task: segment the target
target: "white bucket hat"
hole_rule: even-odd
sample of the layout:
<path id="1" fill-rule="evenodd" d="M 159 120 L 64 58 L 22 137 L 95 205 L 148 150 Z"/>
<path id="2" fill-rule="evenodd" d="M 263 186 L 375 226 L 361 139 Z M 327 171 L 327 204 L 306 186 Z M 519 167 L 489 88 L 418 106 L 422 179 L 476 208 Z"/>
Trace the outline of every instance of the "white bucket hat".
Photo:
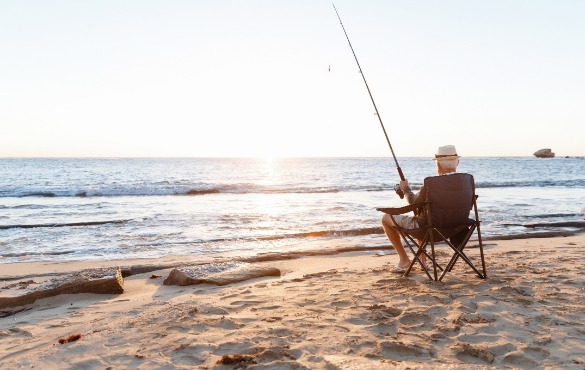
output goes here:
<path id="1" fill-rule="evenodd" d="M 451 145 L 445 145 L 447 146 L 443 146 L 439 147 L 435 156 L 434 160 L 442 160 L 457 159 L 461 157 L 457 155 L 457 152 L 455 146 Z"/>

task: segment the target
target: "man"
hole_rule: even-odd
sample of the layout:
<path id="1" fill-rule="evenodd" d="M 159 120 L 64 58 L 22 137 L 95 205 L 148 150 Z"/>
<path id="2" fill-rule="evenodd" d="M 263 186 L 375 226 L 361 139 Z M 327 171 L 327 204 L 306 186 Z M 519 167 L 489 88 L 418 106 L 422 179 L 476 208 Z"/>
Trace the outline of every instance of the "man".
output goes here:
<path id="1" fill-rule="evenodd" d="M 393 228 L 394 223 L 390 215 L 384 214 L 382 218 L 382 225 L 386 235 L 399 256 L 400 260 L 393 272 L 401 273 L 405 272 L 408 268 L 411 262 L 402 243 L 401 238 L 397 231 Z M 456 172 L 460 156 L 457 155 L 456 148 L 452 145 L 447 145 L 438 148 L 437 153 L 434 159 L 436 161 L 437 171 L 440 176 L 444 175 L 448 175 Z M 409 229 L 417 228 L 426 223 L 426 214 L 416 216 L 398 215 L 393 218 L 399 226 Z M 411 189 L 407 180 L 400 181 L 400 188 L 403 192 L 408 203 L 411 204 L 424 201 L 424 186 L 421 186 L 419 192 L 415 194 Z M 422 263 L 426 263 L 426 256 L 422 253 L 420 257 Z"/>

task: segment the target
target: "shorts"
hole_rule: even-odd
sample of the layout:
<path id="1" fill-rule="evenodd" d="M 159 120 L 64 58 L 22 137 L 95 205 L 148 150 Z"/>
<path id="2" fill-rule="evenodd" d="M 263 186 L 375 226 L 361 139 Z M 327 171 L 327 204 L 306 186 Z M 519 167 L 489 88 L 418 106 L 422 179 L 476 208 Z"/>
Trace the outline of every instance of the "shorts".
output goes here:
<path id="1" fill-rule="evenodd" d="M 393 216 L 395 222 L 396 223 L 392 222 L 392 217 L 389 215 L 384 215 L 383 219 L 386 223 L 394 226 L 395 225 L 405 229 L 414 229 L 419 228 L 419 225 L 417 220 L 415 217 L 403 215 L 399 215 Z"/>

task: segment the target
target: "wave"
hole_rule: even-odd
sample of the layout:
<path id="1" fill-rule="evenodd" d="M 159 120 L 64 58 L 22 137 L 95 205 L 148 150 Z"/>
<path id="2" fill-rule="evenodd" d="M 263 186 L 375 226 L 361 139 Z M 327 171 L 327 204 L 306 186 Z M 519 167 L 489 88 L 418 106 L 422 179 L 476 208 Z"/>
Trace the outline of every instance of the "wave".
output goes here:
<path id="1" fill-rule="evenodd" d="M 571 236 L 579 234 L 580 231 L 574 230 L 572 231 L 547 231 L 524 233 L 505 234 L 497 235 L 488 235 L 484 237 L 484 235 L 482 232 L 482 240 L 486 241 L 509 240 L 528 239 L 539 238 L 543 238 L 566 237 Z"/>
<path id="2" fill-rule="evenodd" d="M 29 189 L 17 188 L 0 191 L 0 198 L 9 198 L 40 197 L 45 198 L 68 197 L 110 197 L 133 196 L 202 196 L 216 194 L 323 194 L 345 192 L 375 192 L 394 191 L 394 184 L 383 183 L 379 184 L 344 184 L 324 186 L 317 185 L 313 186 L 289 184 L 266 185 L 250 183 L 212 184 L 199 183 L 190 185 L 182 182 L 171 183 L 167 181 L 162 182 L 135 184 L 121 184 L 97 186 L 91 189 L 75 188 L 56 189 L 52 188 L 42 189 L 35 188 Z M 585 179 L 572 179 L 574 180 L 496 181 L 482 181 L 476 182 L 476 188 L 511 188 L 534 187 L 548 187 L 585 188 Z M 418 190 L 421 184 L 413 183 L 412 187 L 414 191 Z"/>
<path id="3" fill-rule="evenodd" d="M 32 256 L 55 256 L 73 254 L 77 252 L 73 250 L 68 251 L 48 252 L 28 252 L 14 253 L 10 253 L 0 254 L 0 258 L 18 258 Z"/>
<path id="4" fill-rule="evenodd" d="M 215 194 L 220 193 L 220 190 L 216 188 L 214 189 L 201 190 L 197 189 L 189 190 L 186 192 L 186 195 L 196 195 Z"/>
<path id="5" fill-rule="evenodd" d="M 153 185 L 133 186 L 129 184 L 128 187 L 107 188 L 87 190 L 74 189 L 62 190 L 45 190 L 47 191 L 14 189 L 9 191 L 4 191 L 0 192 L 0 198 L 6 198 L 10 197 L 14 198 L 37 197 L 51 198 L 58 197 L 111 197 L 134 196 L 197 196 L 215 194 L 292 194 L 296 193 L 300 194 L 321 193 L 336 193 L 345 190 L 339 187 L 317 186 L 313 187 L 307 186 L 268 186 L 253 184 L 201 185 L 197 187 L 192 187 L 181 185 L 171 185 L 157 186 Z"/>
<path id="6" fill-rule="evenodd" d="M 567 187 L 571 188 L 580 187 L 585 187 L 585 179 L 572 179 L 570 180 L 538 180 L 532 181 L 528 180 L 516 181 L 484 181 L 476 182 L 476 188 L 502 188 L 509 187 L 513 188 L 522 187 Z"/>
<path id="7" fill-rule="evenodd" d="M 567 228 L 565 227 L 574 228 L 578 228 L 585 229 L 585 221 L 562 221 L 560 222 L 537 223 L 523 225 L 524 227 L 529 228 Z"/>
<path id="8" fill-rule="evenodd" d="M 347 236 L 345 237 L 369 235 L 383 234 L 384 232 L 382 227 L 372 227 L 368 228 L 363 228 L 344 230 L 323 230 L 299 233 L 283 234 L 262 236 L 258 236 L 246 238 L 220 238 L 208 240 L 202 240 L 201 243 L 210 243 L 234 241 L 236 240 L 241 241 L 245 240 L 250 241 L 272 241 L 288 239 L 319 238 L 317 237 L 340 237 Z M 189 241 L 184 243 L 190 243 Z"/>
<path id="9" fill-rule="evenodd" d="M 61 223 L 39 224 L 27 224 L 5 225 L 0 225 L 0 230 L 20 228 L 28 229 L 33 228 L 45 228 L 68 227 L 93 226 L 99 225 L 112 224 L 121 224 L 127 222 L 131 220 L 111 220 L 107 221 L 93 221 L 83 222 Z"/>
<path id="10" fill-rule="evenodd" d="M 256 240 L 274 240 L 278 239 L 299 238 L 326 237 L 354 236 L 359 236 L 377 234 L 382 234 L 383 232 L 382 227 L 371 227 L 369 228 L 362 228 L 346 230 L 327 230 L 288 234 L 281 235 L 260 237 L 256 238 Z"/>
<path id="11" fill-rule="evenodd" d="M 33 191 L 33 192 L 26 193 L 21 196 L 24 197 L 54 197 L 57 195 L 53 192 L 48 191 L 44 192 L 37 192 Z"/>
<path id="12" fill-rule="evenodd" d="M 530 237 L 541 238 L 545 237 L 564 236 L 572 235 L 582 229 L 585 229 L 585 221 L 568 221 L 564 222 L 557 222 L 534 224 L 524 224 L 515 226 L 522 226 L 529 229 L 536 229 L 543 228 L 547 231 L 540 231 L 540 230 L 516 234 L 508 232 L 504 234 L 496 233 L 497 234 L 482 233 L 482 238 L 487 240 L 510 239 L 521 239 Z M 255 237 L 246 239 L 252 241 L 273 241 L 287 239 L 295 239 L 327 237 L 351 237 L 371 235 L 383 235 L 384 231 L 382 227 L 367 227 L 344 230 L 325 230 L 300 233 L 285 234 Z M 230 241 L 230 239 L 216 239 L 211 241 L 207 240 L 203 242 L 221 242 Z M 570 228 L 574 231 L 568 231 L 564 228 Z"/>
<path id="13" fill-rule="evenodd" d="M 227 243 L 235 242 L 240 243 L 268 242 L 317 238 L 337 238 L 367 236 L 381 236 L 385 242 L 384 231 L 382 227 L 366 227 L 362 228 L 339 230 L 325 230 L 297 233 L 257 236 L 209 239 L 178 241 L 161 241 L 141 244 L 141 246 L 153 247 L 175 245 L 195 245 L 200 244 Z M 482 232 L 482 239 L 487 241 L 500 240 L 534 238 L 542 238 L 560 236 L 567 236 L 574 235 L 585 228 L 585 221 L 581 222 L 564 222 L 534 225 L 516 224 L 509 224 L 506 226 L 516 226 L 525 227 L 532 230 L 531 231 L 515 233 L 509 230 L 502 232 L 490 233 Z"/>
<path id="14" fill-rule="evenodd" d="M 547 214 L 533 215 L 530 217 L 535 218 L 563 218 L 578 217 L 582 215 L 581 213 L 559 213 L 557 214 Z"/>

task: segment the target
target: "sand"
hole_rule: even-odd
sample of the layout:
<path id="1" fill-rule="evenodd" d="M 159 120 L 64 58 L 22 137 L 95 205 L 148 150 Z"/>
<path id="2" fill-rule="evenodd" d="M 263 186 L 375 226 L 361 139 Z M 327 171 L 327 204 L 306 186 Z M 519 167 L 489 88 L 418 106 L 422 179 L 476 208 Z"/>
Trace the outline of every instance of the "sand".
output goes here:
<path id="1" fill-rule="evenodd" d="M 237 368 L 266 369 L 501 368 L 548 368 L 585 369 L 585 279 L 582 274 L 585 251 L 585 234 L 570 237 L 493 241 L 486 247 L 488 279 L 482 281 L 461 263 L 440 283 L 431 282 L 418 270 L 406 278 L 390 272 L 399 259 L 395 253 L 379 256 L 371 252 L 354 252 L 328 256 L 312 256 L 290 260 L 262 262 L 258 265 L 280 268 L 282 276 L 259 278 L 229 285 L 166 286 L 162 284 L 170 269 L 125 277 L 125 293 L 118 295 L 77 294 L 42 299 L 11 316 L 0 318 L 0 368 L 85 369 L 233 369 Z M 18 275 L 79 268 L 84 264 L 22 264 Z M 15 273 L 15 266 L 3 267 L 1 274 Z"/>

